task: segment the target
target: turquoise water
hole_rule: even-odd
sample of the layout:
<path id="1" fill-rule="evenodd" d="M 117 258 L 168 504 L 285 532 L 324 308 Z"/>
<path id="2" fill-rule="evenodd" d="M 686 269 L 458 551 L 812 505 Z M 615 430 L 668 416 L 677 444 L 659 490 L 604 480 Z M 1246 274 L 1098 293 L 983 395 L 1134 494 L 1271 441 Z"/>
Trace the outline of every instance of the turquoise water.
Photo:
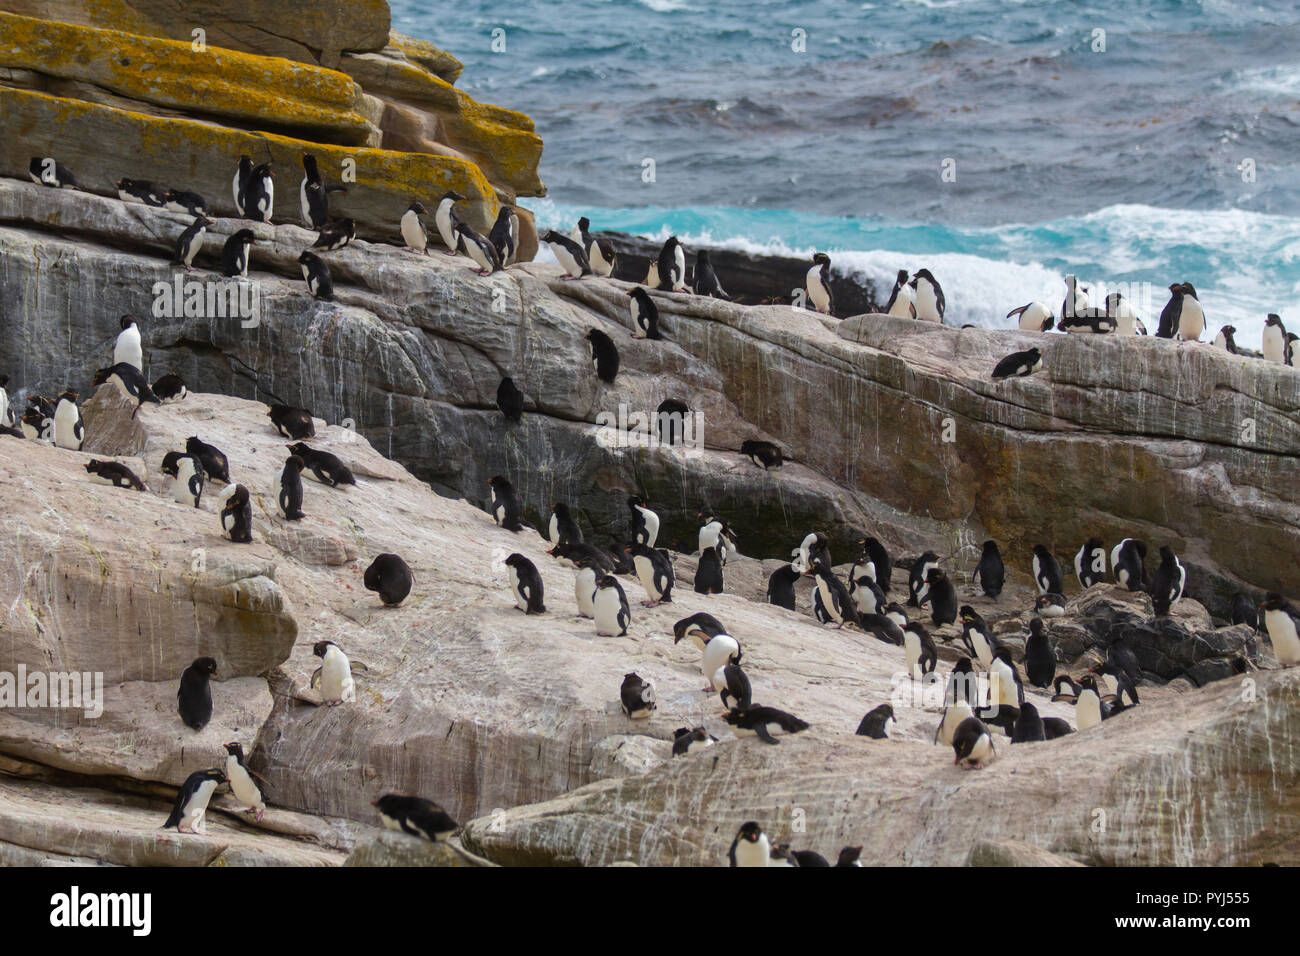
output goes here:
<path id="1" fill-rule="evenodd" d="M 1286 3 L 1107 2 L 956 0 L 862 3 L 767 0 L 557 0 L 508 4 L 474 0 L 430 4 L 393 0 L 394 28 L 439 43 L 466 62 L 459 85 L 478 98 L 525 111 L 547 143 L 540 170 L 551 191 L 545 200 L 526 200 L 544 225 L 567 229 L 584 213 L 600 228 L 784 252 L 831 251 L 836 269 L 881 284 L 899 268 L 929 267 L 945 287 L 952 322 L 999 325 L 1008 310 L 1036 297 L 1059 308 L 1066 271 L 1095 288 L 1150 289 L 1143 314 L 1160 311 L 1173 281 L 1191 281 L 1201 294 L 1212 334 L 1221 324 L 1236 324 L 1239 342 L 1256 347 L 1266 313 L 1288 314 L 1300 286 L 1300 160 L 1300 8 Z M 956 181 L 941 182 L 943 160 L 955 161 Z M 655 160 L 655 182 L 641 180 L 644 159 Z M 505 51 L 492 50 L 493 30 L 504 31 Z"/>

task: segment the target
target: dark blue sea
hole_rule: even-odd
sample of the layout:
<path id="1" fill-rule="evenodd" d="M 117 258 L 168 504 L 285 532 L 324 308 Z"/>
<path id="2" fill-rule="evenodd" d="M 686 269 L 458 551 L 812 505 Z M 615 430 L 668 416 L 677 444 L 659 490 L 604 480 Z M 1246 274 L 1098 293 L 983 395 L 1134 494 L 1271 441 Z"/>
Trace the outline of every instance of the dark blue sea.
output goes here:
<path id="1" fill-rule="evenodd" d="M 544 226 L 569 230 L 581 214 L 601 228 L 786 254 L 828 250 L 838 271 L 889 284 L 896 269 L 928 267 L 946 288 L 951 324 L 1006 325 L 1006 311 L 1038 297 L 1059 309 L 1067 271 L 1095 289 L 1152 290 L 1146 306 L 1158 315 L 1173 281 L 1191 281 L 1201 295 L 1211 333 L 1234 323 L 1239 343 L 1256 347 L 1268 311 L 1300 327 L 1300 133 L 1300 3 L 906 0 L 902 2 L 800 2 L 796 0 L 560 0 L 506 3 L 487 0 L 392 0 L 394 29 L 430 40 L 465 61 L 460 86 L 478 99 L 521 110 L 533 118 L 545 143 L 541 172 L 550 195 L 526 202 Z M 504 30 L 505 50 L 493 52 L 493 30 Z M 654 182 L 643 181 L 646 159 L 654 160 Z"/>

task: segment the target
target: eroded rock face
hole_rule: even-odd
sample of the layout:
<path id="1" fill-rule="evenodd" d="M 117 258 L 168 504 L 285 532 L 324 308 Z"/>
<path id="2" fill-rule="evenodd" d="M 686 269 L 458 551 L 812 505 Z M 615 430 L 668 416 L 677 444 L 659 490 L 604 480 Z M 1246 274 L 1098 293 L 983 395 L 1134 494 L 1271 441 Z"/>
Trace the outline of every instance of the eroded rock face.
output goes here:
<path id="1" fill-rule="evenodd" d="M 1295 859 L 1295 726 L 1300 715 L 1300 673 L 1289 671 L 1257 675 L 1258 687 L 1229 680 L 1151 707 L 1144 704 L 1087 732 L 1044 743 L 998 745 L 999 758 L 986 770 L 965 771 L 953 766 L 951 749 L 908 740 L 877 741 L 814 729 L 770 747 L 755 740 L 729 741 L 638 776 L 602 781 L 546 803 L 472 821 L 461 836 L 468 847 L 506 865 L 603 865 L 628 859 L 643 865 L 725 865 L 727 848 L 742 822 L 757 819 L 773 839 L 833 857 L 844 845 L 863 845 L 863 865 L 983 865 L 1083 863 L 1093 865 L 1256 865 Z M 1027 842 L 1034 850 L 1007 849 Z"/>

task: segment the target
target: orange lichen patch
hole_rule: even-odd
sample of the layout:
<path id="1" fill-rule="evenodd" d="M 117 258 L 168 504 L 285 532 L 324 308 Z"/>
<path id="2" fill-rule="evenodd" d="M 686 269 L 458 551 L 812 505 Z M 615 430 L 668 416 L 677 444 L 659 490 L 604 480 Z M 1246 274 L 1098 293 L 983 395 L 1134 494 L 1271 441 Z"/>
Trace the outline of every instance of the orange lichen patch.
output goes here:
<path id="1" fill-rule="evenodd" d="M 460 158 L 316 143 L 274 134 L 243 131 L 197 120 L 161 117 L 29 91 L 0 87 L 0 108 L 10 135 L 0 139 L 0 167 L 8 174 L 25 178 L 31 156 L 52 155 L 75 171 L 86 189 L 112 194 L 112 181 L 125 174 L 199 190 L 222 206 L 231 206 L 229 184 L 240 154 L 249 154 L 257 163 L 270 162 L 280 175 L 276 219 L 297 221 L 297 185 L 303 152 L 313 152 L 330 181 L 342 180 L 341 170 L 354 166 L 357 184 L 338 200 L 339 212 L 372 229 L 389 229 L 413 197 L 431 200 L 450 188 L 468 197 L 461 214 L 476 228 L 488 230 L 499 209 L 495 191 L 477 165 Z"/>
<path id="2" fill-rule="evenodd" d="M 200 53 L 189 43 L 123 32 L 0 13 L 0 66 L 30 70 L 55 77 L 89 83 L 142 103 L 194 112 L 258 129 L 301 131 L 351 146 L 377 140 L 377 131 L 365 116 L 361 89 L 344 73 L 288 60 L 236 52 L 209 45 Z"/>
<path id="3" fill-rule="evenodd" d="M 463 70 L 463 64 L 453 55 L 426 41 L 395 32 L 390 32 L 388 48 L 381 52 L 388 54 L 395 54 L 425 69 L 449 83 L 454 83 Z"/>
<path id="4" fill-rule="evenodd" d="M 545 189 L 536 171 L 544 145 L 530 118 L 519 112 L 487 104 L 480 104 L 445 81 L 419 66 L 380 53 L 343 57 L 341 68 L 352 76 L 370 93 L 436 113 L 442 120 L 447 145 L 473 158 L 495 182 L 506 184 L 521 195 L 545 195 Z"/>

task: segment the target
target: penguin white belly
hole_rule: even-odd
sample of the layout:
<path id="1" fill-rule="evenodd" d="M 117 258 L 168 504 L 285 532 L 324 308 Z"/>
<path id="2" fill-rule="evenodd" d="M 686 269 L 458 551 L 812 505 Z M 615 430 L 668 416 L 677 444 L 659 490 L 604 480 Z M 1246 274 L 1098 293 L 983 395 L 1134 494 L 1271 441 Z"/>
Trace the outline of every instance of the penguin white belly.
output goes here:
<path id="1" fill-rule="evenodd" d="M 765 834 L 753 843 L 743 839 L 738 841 L 734 855 L 737 867 L 765 867 L 770 865 L 770 842 Z"/>
<path id="2" fill-rule="evenodd" d="M 887 314 L 894 317 L 905 318 L 914 318 L 914 298 L 910 286 L 903 284 L 898 291 L 893 304 Z"/>
<path id="3" fill-rule="evenodd" d="M 909 676 L 915 680 L 921 680 L 924 676 L 920 668 L 921 646 L 919 635 L 915 631 L 907 630 L 904 634 L 904 643 L 906 670 Z"/>
<path id="4" fill-rule="evenodd" d="M 1018 696 L 1014 677 L 1008 667 L 1003 661 L 996 660 L 989 669 L 990 695 L 991 702 L 998 706 L 1015 707 L 1019 706 Z"/>
<path id="5" fill-rule="evenodd" d="M 558 524 L 558 516 L 553 513 L 548 526 L 548 540 L 551 545 L 554 546 L 559 545 L 560 539 Z"/>
<path id="6" fill-rule="evenodd" d="M 195 792 L 186 805 L 178 825 L 178 830 L 206 834 L 205 816 L 208 804 L 217 786 L 217 782 L 210 780 L 205 780 L 196 788 Z"/>
<path id="7" fill-rule="evenodd" d="M 982 632 L 975 630 L 971 632 L 971 640 L 972 644 L 975 649 L 977 658 L 986 671 L 990 669 L 993 661 L 992 648 Z"/>
<path id="8" fill-rule="evenodd" d="M 240 181 L 241 175 L 239 170 L 237 169 L 232 180 L 232 197 L 236 208 L 241 217 L 244 212 L 243 205 L 240 199 Z"/>
<path id="9" fill-rule="evenodd" d="M 576 576 L 575 581 L 575 599 L 577 604 L 579 617 L 593 618 L 595 614 L 594 596 L 596 589 L 596 579 L 594 571 L 590 568 L 581 568 Z"/>
<path id="10" fill-rule="evenodd" d="M 939 314 L 937 298 L 931 284 L 924 279 L 917 283 L 915 304 L 916 308 L 916 318 L 928 321 L 941 322 L 943 317 Z"/>
<path id="11" fill-rule="evenodd" d="M 612 264 L 606 261 L 600 248 L 598 243 L 593 240 L 588 251 L 588 256 L 591 268 L 594 273 L 601 276 L 608 276 L 612 274 Z"/>
<path id="12" fill-rule="evenodd" d="M 457 244 L 451 221 L 451 201 L 445 199 L 438 208 L 435 214 L 435 223 L 442 241 L 449 251 L 455 252 Z"/>
<path id="13" fill-rule="evenodd" d="M 619 635 L 623 629 L 619 621 L 621 602 L 617 591 L 613 588 L 596 590 L 593 600 L 594 611 L 593 615 L 598 632 L 603 635 L 614 636 Z"/>
<path id="14" fill-rule="evenodd" d="M 80 415 L 74 403 L 67 401 L 60 401 L 56 409 L 54 424 L 54 442 L 57 447 L 73 450 L 80 450 L 82 443 L 82 438 L 78 433 L 78 428 L 80 421 Z"/>
<path id="15" fill-rule="evenodd" d="M 698 537 L 699 553 L 702 554 L 706 549 L 715 547 L 718 543 L 719 538 L 721 531 L 721 524 L 717 522 L 711 522 L 700 529 Z"/>
<path id="16" fill-rule="evenodd" d="M 1041 331 L 1051 312 L 1043 303 L 1036 301 L 1031 303 L 1020 316 L 1019 326 L 1021 330 L 1032 331 Z"/>
<path id="17" fill-rule="evenodd" d="M 259 811 L 259 820 L 266 807 L 259 789 L 251 776 L 234 755 L 228 755 L 226 765 L 226 774 L 229 780 L 233 796 L 247 808 Z"/>
<path id="18" fill-rule="evenodd" d="M 648 547 L 654 547 L 660 526 L 660 522 L 657 514 L 644 508 L 638 508 L 644 519 L 647 540 L 645 542 Z"/>
<path id="19" fill-rule="evenodd" d="M 1117 329 L 1117 334 L 1125 336 L 1133 336 L 1137 335 L 1135 316 L 1126 306 L 1122 306 L 1116 315 Z"/>
<path id="20" fill-rule="evenodd" d="M 1077 730 L 1084 731 L 1093 728 L 1102 722 L 1099 696 L 1090 690 L 1084 690 L 1079 696 L 1076 702 L 1076 714 Z"/>
<path id="21" fill-rule="evenodd" d="M 492 264 L 487 255 L 480 246 L 469 238 L 462 235 L 461 251 L 469 257 L 481 270 L 490 272 L 492 269 Z"/>
<path id="22" fill-rule="evenodd" d="M 300 206 L 303 223 L 309 228 L 313 228 L 310 206 L 307 193 L 308 179 L 304 176 L 300 185 Z"/>
<path id="23" fill-rule="evenodd" d="M 739 645 L 730 635 L 720 634 L 712 638 L 705 646 L 702 657 L 701 670 L 703 674 L 713 687 L 725 686 L 725 682 L 721 685 L 714 683 L 714 678 L 724 666 L 739 654 Z"/>
<path id="24" fill-rule="evenodd" d="M 817 588 L 822 600 L 823 606 L 831 620 L 838 624 L 843 622 L 842 610 L 836 602 L 835 596 L 830 587 L 827 579 L 819 575 L 817 579 Z"/>
<path id="25" fill-rule="evenodd" d="M 949 706 L 945 710 L 938 733 L 938 742 L 945 746 L 951 747 L 956 728 L 966 719 L 973 716 L 973 712 L 967 701 L 960 701 Z"/>
<path id="26" fill-rule="evenodd" d="M 1275 655 L 1280 663 L 1287 665 L 1300 664 L 1300 639 L 1294 619 L 1283 610 L 1265 610 L 1264 615 L 1264 622 L 1274 649 Z"/>
<path id="27" fill-rule="evenodd" d="M 1178 327 L 1178 335 L 1180 339 L 1188 341 L 1197 341 L 1204 332 L 1205 324 L 1205 319 L 1202 307 L 1196 299 L 1190 296 L 1184 296 Z"/>
<path id="28" fill-rule="evenodd" d="M 10 425 L 9 410 L 9 401 L 7 393 L 2 385 L 0 388 L 0 425 Z"/>
<path id="29" fill-rule="evenodd" d="M 119 334 L 116 341 L 114 351 L 114 364 L 127 363 L 133 365 L 137 370 L 142 371 L 142 349 L 140 333 L 137 326 L 130 326 Z"/>
<path id="30" fill-rule="evenodd" d="M 650 600 L 658 600 L 661 594 L 656 585 L 654 565 L 647 557 L 638 555 L 634 559 L 634 565 L 640 582 Z"/>
<path id="31" fill-rule="evenodd" d="M 492 498 L 492 512 L 495 522 L 499 527 L 503 523 L 506 512 L 506 507 L 504 502 L 498 500 L 493 489 Z"/>
<path id="32" fill-rule="evenodd" d="M 351 674 L 350 662 L 344 653 L 336 647 L 330 647 L 327 651 L 322 667 L 321 678 L 321 695 L 325 701 L 337 703 L 355 701 L 355 684 Z"/>
<path id="33" fill-rule="evenodd" d="M 992 740 L 988 733 L 983 733 L 976 741 L 969 755 L 964 761 L 968 766 L 977 767 L 987 766 L 995 757 L 995 752 Z"/>
<path id="34" fill-rule="evenodd" d="M 565 247 L 557 243 L 551 245 L 552 251 L 565 274 L 569 276 L 576 276 L 580 275 L 582 270 L 580 265 Z"/>
<path id="35" fill-rule="evenodd" d="M 401 218 L 401 232 L 404 242 L 407 246 L 423 253 L 427 246 L 427 236 L 415 212 L 409 211 Z"/>
<path id="36" fill-rule="evenodd" d="M 830 296 L 821 278 L 821 264 L 816 264 L 807 272 L 806 285 L 810 300 L 817 311 L 825 313 L 829 311 L 830 301 Z"/>
<path id="37" fill-rule="evenodd" d="M 1285 365 L 1285 351 L 1286 341 L 1279 327 L 1275 326 L 1265 326 L 1262 338 L 1262 350 L 1265 360 Z"/>
<path id="38" fill-rule="evenodd" d="M 528 608 L 527 600 L 521 592 L 520 583 L 516 568 L 513 566 L 508 566 L 508 575 L 512 592 L 514 594 L 516 606 L 521 610 L 526 612 Z"/>

